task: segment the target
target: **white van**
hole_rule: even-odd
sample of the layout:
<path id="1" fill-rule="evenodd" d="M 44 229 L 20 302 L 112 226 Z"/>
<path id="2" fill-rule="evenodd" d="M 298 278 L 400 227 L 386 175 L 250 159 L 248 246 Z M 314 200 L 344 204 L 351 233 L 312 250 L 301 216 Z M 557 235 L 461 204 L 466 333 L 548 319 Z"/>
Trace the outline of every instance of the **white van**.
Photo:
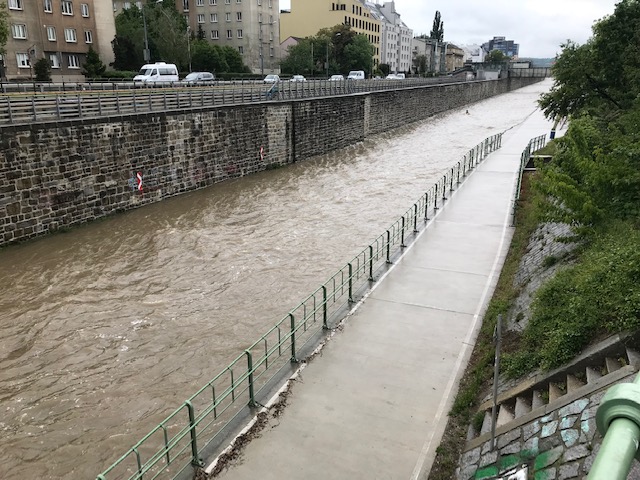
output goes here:
<path id="1" fill-rule="evenodd" d="M 347 77 L 348 80 L 364 80 L 365 78 L 365 72 L 361 70 L 356 70 L 358 71 L 350 71 Z"/>
<path id="2" fill-rule="evenodd" d="M 177 82 L 179 81 L 178 70 L 176 64 L 168 64 L 164 62 L 157 62 L 154 64 L 149 64 L 143 65 L 139 72 L 140 73 L 133 78 L 134 82 L 151 83 L 156 83 L 161 82 L 166 83 Z"/>

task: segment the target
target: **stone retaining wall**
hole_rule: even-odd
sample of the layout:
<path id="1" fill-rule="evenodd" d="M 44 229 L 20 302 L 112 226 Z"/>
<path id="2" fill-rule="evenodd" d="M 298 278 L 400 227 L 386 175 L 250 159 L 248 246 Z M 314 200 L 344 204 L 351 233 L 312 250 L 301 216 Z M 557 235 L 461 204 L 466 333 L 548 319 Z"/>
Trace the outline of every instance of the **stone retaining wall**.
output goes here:
<path id="1" fill-rule="evenodd" d="M 16 242 L 150 203 L 178 194 L 339 149 L 362 140 L 367 136 L 426 118 L 430 115 L 541 81 L 538 77 L 434 86 L 335 97 L 205 108 L 186 111 L 140 114 L 1 127 L 0 136 L 0 246 Z"/>

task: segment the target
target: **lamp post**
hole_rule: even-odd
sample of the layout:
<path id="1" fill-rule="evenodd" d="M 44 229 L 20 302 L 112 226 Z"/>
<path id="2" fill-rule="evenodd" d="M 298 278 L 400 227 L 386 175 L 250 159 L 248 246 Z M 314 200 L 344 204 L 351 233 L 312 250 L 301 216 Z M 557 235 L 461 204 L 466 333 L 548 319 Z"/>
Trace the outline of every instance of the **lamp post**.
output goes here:
<path id="1" fill-rule="evenodd" d="M 259 24 L 259 31 L 260 51 L 260 62 L 261 74 L 263 77 L 264 73 L 264 65 L 263 44 L 263 38 L 262 29 L 263 25 L 260 19 Z"/>
<path id="2" fill-rule="evenodd" d="M 150 54 L 149 50 L 148 37 L 146 19 L 144 11 L 144 4 L 141 10 L 142 12 L 143 23 L 144 35 L 144 43 L 143 58 L 145 62 L 149 62 L 150 60 Z"/>
<path id="3" fill-rule="evenodd" d="M 329 77 L 329 46 L 331 38 L 332 37 L 328 37 L 327 39 L 326 52 L 326 66 L 325 64 L 326 70 L 326 75 L 328 79 Z M 335 33 L 334 37 L 338 37 L 341 36 L 341 32 L 336 32 L 338 33 Z"/>
<path id="4" fill-rule="evenodd" d="M 191 56 L 190 37 L 190 25 L 187 25 L 186 33 L 187 39 L 186 37 L 188 49 L 189 69 L 189 73 L 193 72 L 192 71 L 192 60 Z"/>

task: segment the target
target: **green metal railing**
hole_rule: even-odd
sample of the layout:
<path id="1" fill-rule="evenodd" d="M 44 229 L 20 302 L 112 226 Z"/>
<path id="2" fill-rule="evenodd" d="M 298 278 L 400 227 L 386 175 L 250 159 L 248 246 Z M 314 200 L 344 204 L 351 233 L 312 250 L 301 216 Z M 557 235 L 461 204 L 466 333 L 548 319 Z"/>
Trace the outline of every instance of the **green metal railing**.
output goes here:
<path id="1" fill-rule="evenodd" d="M 344 311 L 344 307 L 355 301 L 356 293 L 370 288 L 376 277 L 405 245 L 407 240 L 429 221 L 429 212 L 434 212 L 446 201 L 447 197 L 488 154 L 501 147 L 502 133 L 488 138 L 472 149 L 452 167 L 399 218 L 367 247 L 339 270 L 236 358 L 223 370 L 193 395 L 107 469 L 97 476 L 98 480 L 124 479 L 133 480 L 150 480 L 158 478 L 175 478 L 191 466 L 202 466 L 201 448 L 216 438 L 242 408 L 259 406 L 255 395 L 289 362 L 298 362 L 300 349 L 323 329 L 329 329 Z"/>
<path id="2" fill-rule="evenodd" d="M 596 414 L 596 423 L 599 431 L 604 437 L 599 451 L 588 475 L 588 480 L 623 480 L 627 478 L 634 459 L 639 457 L 638 448 L 640 440 L 640 375 L 638 375 L 633 383 L 626 383 L 615 385 L 609 389 L 601 401 Z"/>
<path id="3" fill-rule="evenodd" d="M 518 177 L 513 201 L 512 212 L 512 226 L 515 226 L 515 218 L 517 203 L 520 198 L 523 173 L 532 153 L 544 147 L 546 143 L 546 134 L 531 139 L 523 151 L 521 155 Z"/>

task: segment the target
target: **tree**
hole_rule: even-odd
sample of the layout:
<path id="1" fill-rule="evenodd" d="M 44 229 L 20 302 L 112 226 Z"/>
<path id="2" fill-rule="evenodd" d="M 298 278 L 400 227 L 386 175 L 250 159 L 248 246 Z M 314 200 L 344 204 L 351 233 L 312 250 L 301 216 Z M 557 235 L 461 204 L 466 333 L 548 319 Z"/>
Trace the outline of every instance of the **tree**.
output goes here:
<path id="1" fill-rule="evenodd" d="M 379 64 L 378 68 L 384 76 L 387 76 L 390 72 L 390 66 L 387 64 Z"/>
<path id="2" fill-rule="evenodd" d="M 283 73 L 294 74 L 311 74 L 314 67 L 312 55 L 312 42 L 308 37 L 299 41 L 296 45 L 292 45 L 289 49 L 286 57 L 281 62 L 281 68 Z"/>
<path id="3" fill-rule="evenodd" d="M 579 45 L 569 40 L 561 46 L 563 50 L 552 68 L 554 83 L 550 91 L 542 97 L 540 104 L 548 118 L 557 118 L 587 112 L 612 115 L 631 106 L 640 93 L 640 51 L 637 47 L 640 43 L 640 3 L 636 0 L 622 0 L 616 7 L 613 14 L 597 22 L 593 27 L 593 36 L 586 44 Z"/>
<path id="4" fill-rule="evenodd" d="M 106 70 L 106 66 L 104 64 L 101 60 L 97 52 L 90 45 L 87 55 L 86 60 L 83 66 L 82 74 L 89 78 L 101 78 Z"/>
<path id="5" fill-rule="evenodd" d="M 114 61 L 112 65 L 116 70 L 122 70 L 137 71 L 145 63 L 143 58 L 144 42 L 144 32 L 141 11 L 133 4 L 130 9 L 125 9 L 115 17 L 116 35 L 112 43 L 114 54 Z"/>
<path id="6" fill-rule="evenodd" d="M 485 62 L 488 63 L 502 63 L 509 60 L 509 57 L 499 50 L 492 50 L 492 51 L 488 53 L 485 57 Z"/>
<path id="7" fill-rule="evenodd" d="M 345 46 L 344 51 L 344 60 L 347 67 L 344 71 L 357 70 L 363 70 L 366 72 L 372 71 L 373 63 L 373 46 L 369 41 L 367 36 L 363 34 L 358 34 L 351 43 Z"/>
<path id="8" fill-rule="evenodd" d="M 417 74 L 422 74 L 426 73 L 427 69 L 427 59 L 426 55 L 421 54 L 416 56 L 413 60 L 413 65 L 415 70 Z"/>
<path id="9" fill-rule="evenodd" d="M 40 58 L 34 65 L 34 69 L 36 77 L 35 76 L 36 81 L 44 82 L 51 81 L 51 61 L 45 58 Z"/>
<path id="10" fill-rule="evenodd" d="M 201 24 L 198 24 L 198 27 L 196 39 L 199 40 L 204 40 L 206 39 L 206 35 L 203 29 Z"/>
<path id="11" fill-rule="evenodd" d="M 431 32 L 430 33 L 429 38 L 434 39 L 442 43 L 444 36 L 444 24 L 441 20 L 441 15 L 439 11 L 436 11 Z"/>
<path id="12" fill-rule="evenodd" d="M 192 65 L 195 71 L 208 71 L 216 73 L 229 72 L 229 66 L 226 61 L 224 54 L 219 46 L 215 46 L 204 40 L 197 40 L 192 43 Z"/>
<path id="13" fill-rule="evenodd" d="M 228 66 L 228 71 L 232 73 L 250 73 L 250 69 L 244 64 L 242 57 L 238 51 L 234 48 L 230 46 L 223 46 L 221 49 L 221 54 Z"/>
<path id="14" fill-rule="evenodd" d="M 0 5 L 0 55 L 6 55 L 6 44 L 8 40 L 9 34 L 9 27 L 8 14 L 6 2 L 2 2 Z"/>

